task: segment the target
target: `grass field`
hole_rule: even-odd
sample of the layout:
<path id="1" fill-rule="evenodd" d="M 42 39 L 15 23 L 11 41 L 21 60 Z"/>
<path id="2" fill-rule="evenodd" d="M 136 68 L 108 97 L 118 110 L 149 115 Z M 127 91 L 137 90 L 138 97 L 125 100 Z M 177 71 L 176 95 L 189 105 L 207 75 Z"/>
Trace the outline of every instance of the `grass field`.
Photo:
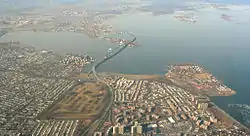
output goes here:
<path id="1" fill-rule="evenodd" d="M 81 85 L 79 85 L 72 90 L 64 94 L 63 98 L 47 111 L 43 116 L 48 118 L 61 119 L 93 119 L 99 116 L 106 105 L 107 107 L 108 98 L 108 94 L 107 89 L 108 89 L 105 84 L 98 82 L 88 82 Z"/>

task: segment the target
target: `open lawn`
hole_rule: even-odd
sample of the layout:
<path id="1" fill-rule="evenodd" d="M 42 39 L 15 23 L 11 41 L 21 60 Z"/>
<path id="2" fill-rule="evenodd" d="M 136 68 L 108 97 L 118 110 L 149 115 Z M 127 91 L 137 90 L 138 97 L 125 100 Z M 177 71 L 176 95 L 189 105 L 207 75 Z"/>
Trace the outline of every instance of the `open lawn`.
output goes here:
<path id="1" fill-rule="evenodd" d="M 43 117 L 49 118 L 60 119 L 92 119 L 99 116 L 105 107 L 107 106 L 108 98 L 107 86 L 105 84 L 98 82 L 88 82 L 81 85 L 76 86 L 72 91 L 66 93 L 62 98 L 62 99 L 55 104 L 49 109 L 48 109 L 46 113 L 44 113 Z"/>

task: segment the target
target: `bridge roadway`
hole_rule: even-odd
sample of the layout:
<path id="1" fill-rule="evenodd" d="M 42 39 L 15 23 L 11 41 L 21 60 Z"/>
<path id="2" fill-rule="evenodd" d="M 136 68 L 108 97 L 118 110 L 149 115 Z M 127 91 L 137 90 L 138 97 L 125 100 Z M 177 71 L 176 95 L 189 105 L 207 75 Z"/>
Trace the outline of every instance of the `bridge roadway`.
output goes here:
<path id="1" fill-rule="evenodd" d="M 6 34 L 9 32 L 0 30 L 0 38 Z"/>
<path id="2" fill-rule="evenodd" d="M 105 56 L 108 57 L 104 59 L 97 63 L 98 64 L 93 65 L 93 66 L 90 72 L 88 73 L 90 74 L 94 74 L 95 75 L 96 74 L 96 70 L 100 65 L 104 63 L 108 60 L 114 57 L 124 50 L 124 49 L 128 47 L 129 44 L 133 43 L 136 39 L 136 37 L 134 37 L 133 40 L 127 43 L 123 46 L 121 47 L 123 48 L 121 48 L 116 52 L 109 56 Z"/>
<path id="3" fill-rule="evenodd" d="M 109 89 L 108 88 L 109 92 L 108 92 L 110 97 L 111 97 L 109 104 L 106 109 L 104 109 L 103 113 L 100 118 L 90 125 L 83 133 L 83 135 L 87 135 L 89 130 L 91 130 L 92 127 L 97 126 L 99 129 L 102 123 L 104 123 L 106 117 L 107 119 L 107 114 L 111 107 L 113 103 L 113 90 L 111 86 L 103 79 L 98 74 L 96 71 L 96 70 L 99 66 L 107 61 L 112 58 L 119 54 L 121 52 L 128 47 L 128 45 L 134 42 L 135 42 L 136 38 L 134 35 L 130 34 L 131 35 L 134 37 L 132 41 L 128 42 L 123 46 L 116 52 L 109 56 L 105 56 L 107 57 L 105 58 L 97 63 L 98 64 L 93 65 L 92 69 L 91 70 L 90 72 L 89 70 L 89 74 L 95 75 L 94 76 L 97 81 L 98 81 L 103 83 L 107 85 Z"/>

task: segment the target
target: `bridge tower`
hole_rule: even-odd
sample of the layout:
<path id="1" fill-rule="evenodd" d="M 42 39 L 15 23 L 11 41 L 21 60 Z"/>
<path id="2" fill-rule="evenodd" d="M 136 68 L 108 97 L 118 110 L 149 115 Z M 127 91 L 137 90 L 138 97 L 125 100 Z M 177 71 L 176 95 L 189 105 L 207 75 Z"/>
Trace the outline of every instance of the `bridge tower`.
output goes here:
<path id="1" fill-rule="evenodd" d="M 109 48 L 108 50 L 107 57 L 109 57 L 112 53 L 112 48 Z"/>

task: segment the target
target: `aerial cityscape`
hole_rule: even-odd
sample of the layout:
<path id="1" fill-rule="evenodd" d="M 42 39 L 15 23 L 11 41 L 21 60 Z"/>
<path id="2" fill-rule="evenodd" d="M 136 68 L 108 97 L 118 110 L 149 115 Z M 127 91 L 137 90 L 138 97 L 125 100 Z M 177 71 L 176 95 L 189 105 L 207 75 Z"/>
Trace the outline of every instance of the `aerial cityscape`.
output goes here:
<path id="1" fill-rule="evenodd" d="M 0 118 L 0 136 L 113 136 L 127 135 L 136 136 L 250 136 L 250 95 L 249 90 L 250 64 L 248 60 L 242 60 L 250 57 L 250 32 L 250 2 L 238 1 L 238 3 L 213 0 L 200 1 L 196 0 L 104 0 L 38 0 L 22 2 L 15 0 L 9 1 L 0 1 Z"/>

